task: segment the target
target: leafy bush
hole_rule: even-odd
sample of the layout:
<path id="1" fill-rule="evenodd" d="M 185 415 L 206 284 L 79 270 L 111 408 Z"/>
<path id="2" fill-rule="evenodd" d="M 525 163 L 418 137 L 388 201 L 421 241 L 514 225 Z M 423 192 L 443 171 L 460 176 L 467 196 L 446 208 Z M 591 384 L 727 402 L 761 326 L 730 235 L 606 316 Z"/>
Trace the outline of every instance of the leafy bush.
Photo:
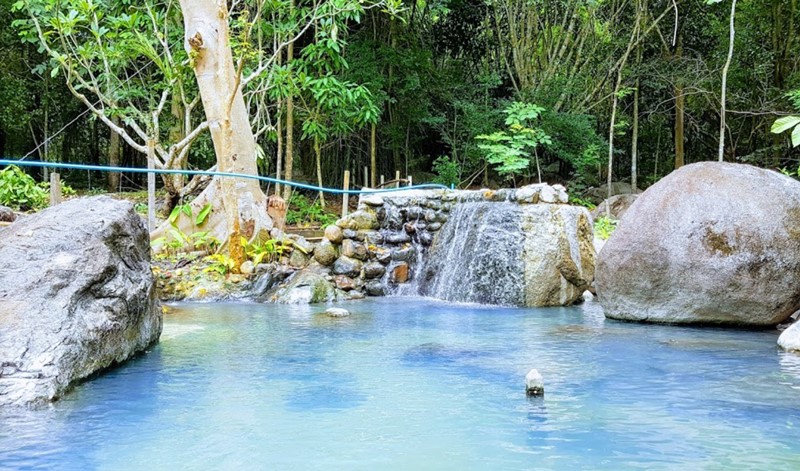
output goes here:
<path id="1" fill-rule="evenodd" d="M 38 185 L 32 177 L 15 166 L 10 166 L 0 171 L 0 205 L 4 205 L 16 210 L 30 210 L 42 208 L 48 204 L 48 193 L 42 186 Z"/>
<path id="2" fill-rule="evenodd" d="M 294 225 L 301 224 L 318 224 L 323 227 L 333 224 L 338 216 L 322 208 L 321 204 L 317 201 L 310 202 L 308 198 L 304 195 L 299 193 L 294 193 L 290 199 L 286 216 L 286 224 Z"/>
<path id="3" fill-rule="evenodd" d="M 439 156 L 433 163 L 433 170 L 437 175 L 432 182 L 448 186 L 457 187 L 460 182 L 460 167 L 459 163 L 453 160 L 448 156 Z"/>
<path id="4" fill-rule="evenodd" d="M 477 135 L 476 139 L 487 142 L 477 146 L 485 152 L 487 161 L 495 166 L 495 170 L 502 176 L 508 178 L 524 174 L 530 164 L 530 156 L 539 145 L 552 145 L 551 137 L 538 127 L 533 127 L 533 122 L 537 120 L 545 109 L 534 104 L 519 102 L 514 102 L 503 111 L 507 116 L 504 124 L 509 128 L 486 135 Z"/>
<path id="5" fill-rule="evenodd" d="M 617 225 L 617 221 L 610 219 L 606 217 L 600 217 L 595 221 L 594 228 L 594 232 L 596 237 L 603 240 L 607 240 L 615 230 Z"/>
<path id="6" fill-rule="evenodd" d="M 572 182 L 585 186 L 592 186 L 601 183 L 598 178 L 597 173 L 598 166 L 605 164 L 606 160 L 603 150 L 608 147 L 604 139 L 597 134 L 595 118 L 589 115 L 566 113 L 544 112 L 541 117 L 541 127 L 548 135 L 552 136 L 551 143 L 544 146 L 545 156 L 548 161 L 563 161 L 572 168 Z"/>

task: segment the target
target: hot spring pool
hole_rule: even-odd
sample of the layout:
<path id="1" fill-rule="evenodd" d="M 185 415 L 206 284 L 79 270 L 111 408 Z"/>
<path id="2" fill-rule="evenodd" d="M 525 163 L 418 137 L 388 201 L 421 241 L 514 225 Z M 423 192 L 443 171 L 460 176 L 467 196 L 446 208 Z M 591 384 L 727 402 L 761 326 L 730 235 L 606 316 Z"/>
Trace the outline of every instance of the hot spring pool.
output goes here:
<path id="1" fill-rule="evenodd" d="M 596 303 L 573 308 L 513 309 L 449 304 L 414 298 L 385 298 L 348 303 L 352 317 L 332 320 L 321 314 L 325 307 L 236 304 L 179 305 L 166 318 L 162 341 L 150 353 L 83 385 L 47 410 L 0 412 L 0 469 L 112 470 L 246 469 L 403 470 L 631 469 L 800 469 L 800 357 L 776 349 L 777 333 L 626 324 L 605 320 Z M 534 366 L 545 376 L 545 399 L 526 399 L 523 376 Z"/>

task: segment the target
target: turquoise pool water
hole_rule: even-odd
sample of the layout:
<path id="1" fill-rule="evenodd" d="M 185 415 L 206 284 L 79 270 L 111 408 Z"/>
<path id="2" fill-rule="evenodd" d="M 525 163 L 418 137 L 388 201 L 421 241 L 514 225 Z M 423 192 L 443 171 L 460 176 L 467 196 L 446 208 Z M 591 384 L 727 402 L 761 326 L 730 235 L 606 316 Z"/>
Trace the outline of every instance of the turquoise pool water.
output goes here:
<path id="1" fill-rule="evenodd" d="M 0 469 L 112 470 L 249 469 L 333 470 L 704 469 L 800 469 L 800 356 L 782 353 L 775 346 L 777 333 L 628 324 L 604 320 L 597 304 L 569 308 L 514 309 L 450 304 L 415 298 L 388 298 L 347 303 L 352 317 L 332 320 L 320 313 L 324 307 L 235 304 L 179 305 L 167 317 L 161 343 L 146 355 L 77 388 L 74 392 L 44 411 L 0 411 Z M 535 366 L 546 379 L 546 397 L 528 400 L 524 392 L 524 375 Z"/>

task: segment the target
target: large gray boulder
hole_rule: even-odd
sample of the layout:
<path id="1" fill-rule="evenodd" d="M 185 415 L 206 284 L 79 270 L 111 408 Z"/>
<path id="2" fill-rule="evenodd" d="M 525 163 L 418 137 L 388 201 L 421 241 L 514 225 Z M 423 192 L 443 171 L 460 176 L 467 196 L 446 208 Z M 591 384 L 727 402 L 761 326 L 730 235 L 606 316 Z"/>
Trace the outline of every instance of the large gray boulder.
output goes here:
<path id="1" fill-rule="evenodd" d="M 609 192 L 607 183 L 597 187 L 593 187 L 586 191 L 585 197 L 594 203 L 598 204 L 608 198 L 609 198 Z M 634 191 L 631 185 L 625 182 L 612 182 L 610 196 L 625 194 L 641 193 L 642 191 L 638 189 Z"/>
<path id="2" fill-rule="evenodd" d="M 134 212 L 132 204 L 104 197 L 71 200 L 20 220 L 0 231 L 0 391 L 0 405 L 37 405 L 59 398 L 74 384 L 96 372 L 122 362 L 145 349 L 158 340 L 162 326 L 162 313 L 157 301 L 150 265 L 149 237 L 141 218 Z"/>
<path id="3" fill-rule="evenodd" d="M 598 256 L 596 279 L 597 294 L 608 318 L 638 321 L 765 326 L 782 322 L 800 307 L 800 183 L 774 172 L 740 164 L 705 162 L 682 167 L 651 187 L 637 198 Z"/>
<path id="4" fill-rule="evenodd" d="M 620 220 L 634 202 L 638 196 L 638 194 L 623 194 L 613 196 L 605 200 L 591 211 L 591 213 L 593 220 L 597 220 L 598 218 L 607 216 L 614 220 Z"/>

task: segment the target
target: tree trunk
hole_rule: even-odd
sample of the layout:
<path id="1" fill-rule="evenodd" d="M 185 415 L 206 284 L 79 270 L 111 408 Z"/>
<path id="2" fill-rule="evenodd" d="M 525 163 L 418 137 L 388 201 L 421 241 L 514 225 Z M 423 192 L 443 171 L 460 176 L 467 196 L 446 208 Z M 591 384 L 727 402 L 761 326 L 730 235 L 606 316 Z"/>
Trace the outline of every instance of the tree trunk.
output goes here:
<path id="1" fill-rule="evenodd" d="M 640 81 L 638 77 L 637 77 L 635 85 L 634 96 L 632 132 L 631 155 L 631 189 L 632 193 L 636 193 L 637 189 L 638 157 L 638 146 L 639 124 L 639 93 Z"/>
<path id="2" fill-rule="evenodd" d="M 319 187 L 322 188 L 323 186 L 322 174 L 321 165 L 321 148 L 320 144 L 319 137 L 315 135 L 313 143 L 314 147 L 315 158 L 316 166 L 317 182 Z M 324 210 L 325 206 L 325 201 L 324 192 L 321 190 L 319 190 L 320 205 Z"/>
<path id="3" fill-rule="evenodd" d="M 673 136 L 674 138 L 674 170 L 682 167 L 685 163 L 685 149 L 684 145 L 685 137 L 684 131 L 685 125 L 685 102 L 684 85 L 680 77 L 676 81 L 674 89 L 675 105 L 675 115 Z M 682 28 L 677 30 L 677 35 L 675 43 L 675 50 L 672 57 L 677 61 L 681 59 L 683 50 L 682 45 Z"/>
<path id="4" fill-rule="evenodd" d="M 370 183 L 372 188 L 376 188 L 377 182 L 377 161 L 376 138 L 376 131 L 377 125 L 373 123 L 371 126 L 370 145 L 370 156 L 371 174 Z"/>
<path id="5" fill-rule="evenodd" d="M 732 0 L 729 29 L 729 44 L 728 53 L 722 74 L 721 97 L 720 120 L 719 146 L 718 155 L 718 160 L 722 163 L 724 156 L 725 135 L 726 123 L 726 107 L 727 81 L 728 71 L 731 63 L 734 50 L 735 28 L 734 29 L 735 12 L 737 0 Z"/>
<path id="6" fill-rule="evenodd" d="M 185 26 L 186 49 L 194 59 L 194 69 L 200 94 L 216 154 L 218 171 L 257 175 L 256 144 L 249 121 L 249 115 L 241 92 L 240 83 L 233 61 L 229 38 L 227 3 L 220 0 L 180 0 Z M 268 203 L 256 179 L 214 177 L 211 183 L 191 204 L 195 216 L 207 203 L 212 205 L 211 213 L 201 228 L 228 245 L 228 249 L 238 269 L 243 257 L 240 236 L 251 240 L 268 237 L 273 224 L 266 212 Z M 179 221 L 179 229 L 188 234 L 197 229 L 192 218 L 182 217 Z M 170 225 L 165 223 L 151 235 L 155 238 L 165 233 Z"/>
<path id="7" fill-rule="evenodd" d="M 120 135 L 111 129 L 109 138 L 108 161 L 109 166 L 117 167 L 121 165 L 120 156 Z M 116 172 L 107 172 L 107 184 L 109 192 L 118 192 L 120 183 L 120 173 Z M 118 117 L 113 117 L 112 120 L 115 125 L 120 125 L 120 121 Z"/>
<path id="8" fill-rule="evenodd" d="M 286 100 L 286 130 L 285 157 L 284 176 L 286 181 L 291 181 L 293 177 L 293 150 L 294 146 L 293 135 L 294 118 L 293 114 L 294 108 L 293 96 L 290 92 Z M 290 42 L 287 47 L 287 57 L 286 64 L 291 72 L 292 63 L 294 56 L 294 43 Z M 288 203 L 290 199 L 293 188 L 287 184 L 284 189 L 283 199 Z M 295 1 L 290 0 L 290 15 L 294 9 Z"/>

